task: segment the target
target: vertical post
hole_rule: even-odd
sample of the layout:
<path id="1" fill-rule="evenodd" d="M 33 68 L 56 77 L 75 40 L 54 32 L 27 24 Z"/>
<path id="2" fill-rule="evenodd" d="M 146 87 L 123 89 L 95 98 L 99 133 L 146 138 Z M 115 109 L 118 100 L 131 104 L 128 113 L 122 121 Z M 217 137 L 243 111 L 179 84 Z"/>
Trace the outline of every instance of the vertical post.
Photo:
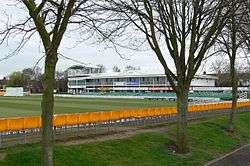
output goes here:
<path id="1" fill-rule="evenodd" d="M 26 131 L 24 131 L 24 144 L 28 143 L 27 142 L 26 135 Z"/>
<path id="2" fill-rule="evenodd" d="M 0 149 L 2 146 L 2 132 L 0 132 Z"/>

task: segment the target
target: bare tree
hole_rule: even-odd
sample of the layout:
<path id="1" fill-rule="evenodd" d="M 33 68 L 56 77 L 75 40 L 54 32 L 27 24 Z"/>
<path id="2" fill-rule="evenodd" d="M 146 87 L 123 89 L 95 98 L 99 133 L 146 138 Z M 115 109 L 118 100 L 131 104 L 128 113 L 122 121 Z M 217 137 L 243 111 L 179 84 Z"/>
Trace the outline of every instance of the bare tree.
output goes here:
<path id="1" fill-rule="evenodd" d="M 129 71 L 140 70 L 140 67 L 130 66 L 132 65 L 127 65 L 126 67 L 125 65 L 124 71 Z"/>
<path id="2" fill-rule="evenodd" d="M 41 105 L 42 109 L 42 165 L 47 166 L 53 166 L 53 143 L 54 139 L 53 126 L 54 102 L 54 97 L 53 93 L 55 80 L 55 70 L 58 59 L 60 45 L 67 28 L 67 32 L 76 32 L 79 36 L 87 35 L 80 41 L 83 41 L 91 37 L 96 34 L 105 35 L 109 36 L 109 33 L 115 33 L 115 30 L 107 32 L 106 31 L 102 32 L 101 25 L 106 24 L 105 20 L 98 18 L 104 11 L 99 11 L 94 8 L 94 3 L 90 0 L 17 0 L 11 0 L 13 6 L 25 10 L 27 16 L 25 20 L 17 20 L 13 21 L 8 17 L 5 27 L 0 32 L 0 44 L 6 43 L 10 40 L 16 37 L 21 40 L 14 52 L 1 59 L 0 61 L 8 58 L 19 52 L 28 41 L 36 34 L 38 34 L 43 46 L 45 56 L 45 69 L 43 77 L 43 92 Z"/>
<path id="3" fill-rule="evenodd" d="M 210 70 L 219 78 L 216 81 L 216 86 L 229 86 L 228 81 L 230 80 L 229 75 L 229 67 L 230 65 L 228 61 L 222 56 L 221 56 L 213 62 L 211 63 L 210 68 Z"/>
<path id="4" fill-rule="evenodd" d="M 102 73 L 106 72 L 106 67 L 102 64 L 98 64 L 97 66 L 99 69 L 98 68 L 99 72 L 100 73 Z"/>
<path id="5" fill-rule="evenodd" d="M 239 33 L 241 40 L 242 38 L 244 42 L 243 45 L 244 48 L 247 49 L 248 53 L 250 52 L 250 1 L 248 0 L 244 1 L 243 0 L 242 9 L 243 14 L 241 18 L 241 22 L 240 26 L 241 26 L 239 30 L 240 31 Z"/>
<path id="6" fill-rule="evenodd" d="M 210 66 L 210 70 L 218 77 L 218 80 L 216 80 L 216 86 L 229 87 L 231 86 L 230 62 L 228 56 L 228 55 L 223 56 L 223 54 L 219 54 L 217 58 L 212 62 Z M 248 74 L 247 67 L 249 67 L 243 60 L 243 63 L 241 58 L 236 58 L 235 66 L 235 70 L 237 75 L 238 80 L 243 80 L 248 79 L 244 76 Z M 216 56 L 215 54 L 214 59 Z M 238 84 L 239 86 L 239 83 Z"/>
<path id="7" fill-rule="evenodd" d="M 121 72 L 121 70 L 118 66 L 114 66 L 112 70 L 114 71 L 112 72 Z"/>
<path id="8" fill-rule="evenodd" d="M 105 4 L 101 2 L 99 6 L 103 8 L 103 10 L 107 10 L 114 14 L 115 18 L 111 18 L 118 20 L 121 25 L 123 20 L 128 24 L 132 24 L 129 29 L 130 32 L 133 28 L 133 38 L 136 38 L 136 32 L 138 32 L 138 37 L 136 41 L 140 39 L 147 42 L 155 54 L 164 69 L 169 82 L 177 95 L 177 115 L 178 119 L 177 128 L 177 153 L 187 153 L 189 150 L 187 135 L 187 119 L 188 95 L 190 84 L 200 66 L 206 52 L 214 43 L 216 39 L 225 25 L 227 20 L 228 14 L 230 10 L 228 4 L 233 2 L 228 1 L 214 0 L 160 0 L 107 0 Z M 167 57 L 168 55 L 173 62 L 174 62 L 175 70 L 171 70 Z"/>
<path id="9" fill-rule="evenodd" d="M 55 76 L 55 87 L 57 91 L 57 93 L 66 93 L 67 91 L 67 82 L 68 84 L 67 77 L 67 71 L 56 71 Z"/>
<path id="10" fill-rule="evenodd" d="M 232 3 L 230 16 L 229 17 L 228 22 L 221 34 L 220 34 L 218 39 L 217 42 L 219 45 L 219 50 L 223 53 L 227 55 L 228 55 L 230 63 L 230 80 L 232 88 L 232 107 L 229 118 L 228 127 L 228 131 L 233 132 L 234 130 L 234 126 L 235 114 L 237 107 L 238 78 L 237 74 L 236 67 L 237 54 L 239 54 L 239 49 L 242 48 L 245 43 L 246 40 L 248 39 L 246 35 L 242 35 L 242 32 L 246 31 L 242 28 L 244 28 L 245 20 L 246 16 L 249 16 L 249 12 L 246 8 L 245 3 L 245 1 L 238 1 L 238 3 Z"/>
<path id="11" fill-rule="evenodd" d="M 12 73 L 8 76 L 7 85 L 7 86 L 12 87 L 24 87 L 27 83 L 27 81 L 24 74 L 22 72 L 18 71 Z"/>

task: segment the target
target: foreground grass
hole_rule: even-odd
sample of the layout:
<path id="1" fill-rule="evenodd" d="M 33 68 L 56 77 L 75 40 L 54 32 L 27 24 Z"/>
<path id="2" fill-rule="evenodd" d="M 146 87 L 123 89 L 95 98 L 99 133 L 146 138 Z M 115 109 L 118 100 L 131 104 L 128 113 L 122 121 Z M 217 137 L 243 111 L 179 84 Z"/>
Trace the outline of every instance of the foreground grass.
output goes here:
<path id="1" fill-rule="evenodd" d="M 55 165 L 60 166 L 128 166 L 126 165 L 135 166 L 141 165 L 146 166 L 162 166 L 171 165 L 185 166 L 202 165 L 206 162 L 219 156 L 219 155 L 229 151 L 237 147 L 237 145 L 244 143 L 250 139 L 250 113 L 243 113 L 238 115 L 237 116 L 236 127 L 238 132 L 232 135 L 228 135 L 224 130 L 224 127 L 227 121 L 227 116 L 220 117 L 193 123 L 189 125 L 188 129 L 190 144 L 192 148 L 192 154 L 185 156 L 180 156 L 169 153 L 166 149 L 166 145 L 174 142 L 168 138 L 170 138 L 175 134 L 175 130 L 171 129 L 165 133 L 144 133 L 130 138 L 107 141 L 102 142 L 65 147 L 61 145 L 57 145 L 55 149 Z M 40 165 L 40 147 L 35 144 L 33 145 L 17 146 L 17 147 L 5 149 L 2 153 L 6 154 L 6 159 L 0 162 L 0 166 L 33 166 Z"/>
<path id="2" fill-rule="evenodd" d="M 55 113 L 59 114 L 62 113 L 74 113 L 83 112 L 104 111 L 119 110 L 133 108 L 153 107 L 170 106 L 175 106 L 175 102 L 163 101 L 155 101 L 139 99 L 114 99 L 80 98 L 71 98 L 55 97 Z M 25 97 L 0 97 L 0 117 L 11 117 L 24 116 L 41 115 L 41 109 L 40 105 L 41 101 L 41 96 L 27 96 Z"/>

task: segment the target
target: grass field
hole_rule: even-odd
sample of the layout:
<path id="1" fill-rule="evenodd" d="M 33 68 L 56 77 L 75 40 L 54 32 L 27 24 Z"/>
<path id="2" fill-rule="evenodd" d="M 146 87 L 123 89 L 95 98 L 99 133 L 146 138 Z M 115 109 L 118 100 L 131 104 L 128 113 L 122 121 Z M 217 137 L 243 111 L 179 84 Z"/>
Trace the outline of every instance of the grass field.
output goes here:
<path id="1" fill-rule="evenodd" d="M 169 130 L 163 133 L 143 133 L 130 138 L 113 140 L 79 145 L 70 146 L 56 145 L 55 152 L 55 165 L 58 166 L 136 166 L 195 166 L 203 165 L 208 161 L 217 157 L 221 154 L 228 152 L 235 148 L 239 145 L 245 143 L 250 140 L 250 113 L 242 113 L 237 115 L 236 122 L 236 128 L 237 132 L 232 135 L 230 135 L 224 131 L 224 128 L 228 118 L 228 116 L 219 117 L 198 122 L 191 123 L 188 127 L 189 138 L 192 152 L 186 156 L 181 156 L 170 153 L 166 150 L 166 145 L 174 142 L 170 139 L 175 135 L 175 126 Z M 40 146 L 34 144 L 32 145 L 22 145 L 2 150 L 0 153 L 6 155 L 4 160 L 0 161 L 0 166 L 38 166 L 40 162 Z"/>
<path id="2" fill-rule="evenodd" d="M 55 97 L 55 114 L 66 113 L 91 112 L 96 111 L 104 111 L 119 110 L 131 108 L 157 107 L 166 106 L 174 106 L 175 104 L 174 102 L 164 101 L 156 101 L 137 99 L 100 99 L 94 98 L 96 99 L 84 98 L 71 98 Z M 41 115 L 41 109 L 40 104 L 41 100 L 41 96 L 28 96 L 26 97 L 0 97 L 0 117 L 13 117 L 22 116 Z"/>

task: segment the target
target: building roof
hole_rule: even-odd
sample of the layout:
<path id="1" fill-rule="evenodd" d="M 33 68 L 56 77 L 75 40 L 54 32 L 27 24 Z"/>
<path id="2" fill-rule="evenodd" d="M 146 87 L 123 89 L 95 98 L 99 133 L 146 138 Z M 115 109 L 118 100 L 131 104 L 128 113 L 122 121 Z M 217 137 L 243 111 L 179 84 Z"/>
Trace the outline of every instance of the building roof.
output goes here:
<path id="1" fill-rule="evenodd" d="M 127 70 L 129 71 L 117 72 L 110 71 L 108 72 L 102 73 L 88 74 L 90 75 L 86 77 L 86 75 L 84 78 L 94 79 L 105 78 L 119 78 L 136 77 L 152 77 L 161 76 L 165 76 L 164 71 L 145 70 Z M 217 79 L 217 77 L 216 76 L 206 75 L 196 75 L 195 77 L 211 79 Z M 74 76 L 77 77 L 82 77 L 80 76 Z"/>
<path id="2" fill-rule="evenodd" d="M 82 66 L 84 65 L 74 65 L 68 68 L 68 70 L 79 70 L 87 68 L 101 68 L 95 65 L 87 64 L 86 65 Z"/>

